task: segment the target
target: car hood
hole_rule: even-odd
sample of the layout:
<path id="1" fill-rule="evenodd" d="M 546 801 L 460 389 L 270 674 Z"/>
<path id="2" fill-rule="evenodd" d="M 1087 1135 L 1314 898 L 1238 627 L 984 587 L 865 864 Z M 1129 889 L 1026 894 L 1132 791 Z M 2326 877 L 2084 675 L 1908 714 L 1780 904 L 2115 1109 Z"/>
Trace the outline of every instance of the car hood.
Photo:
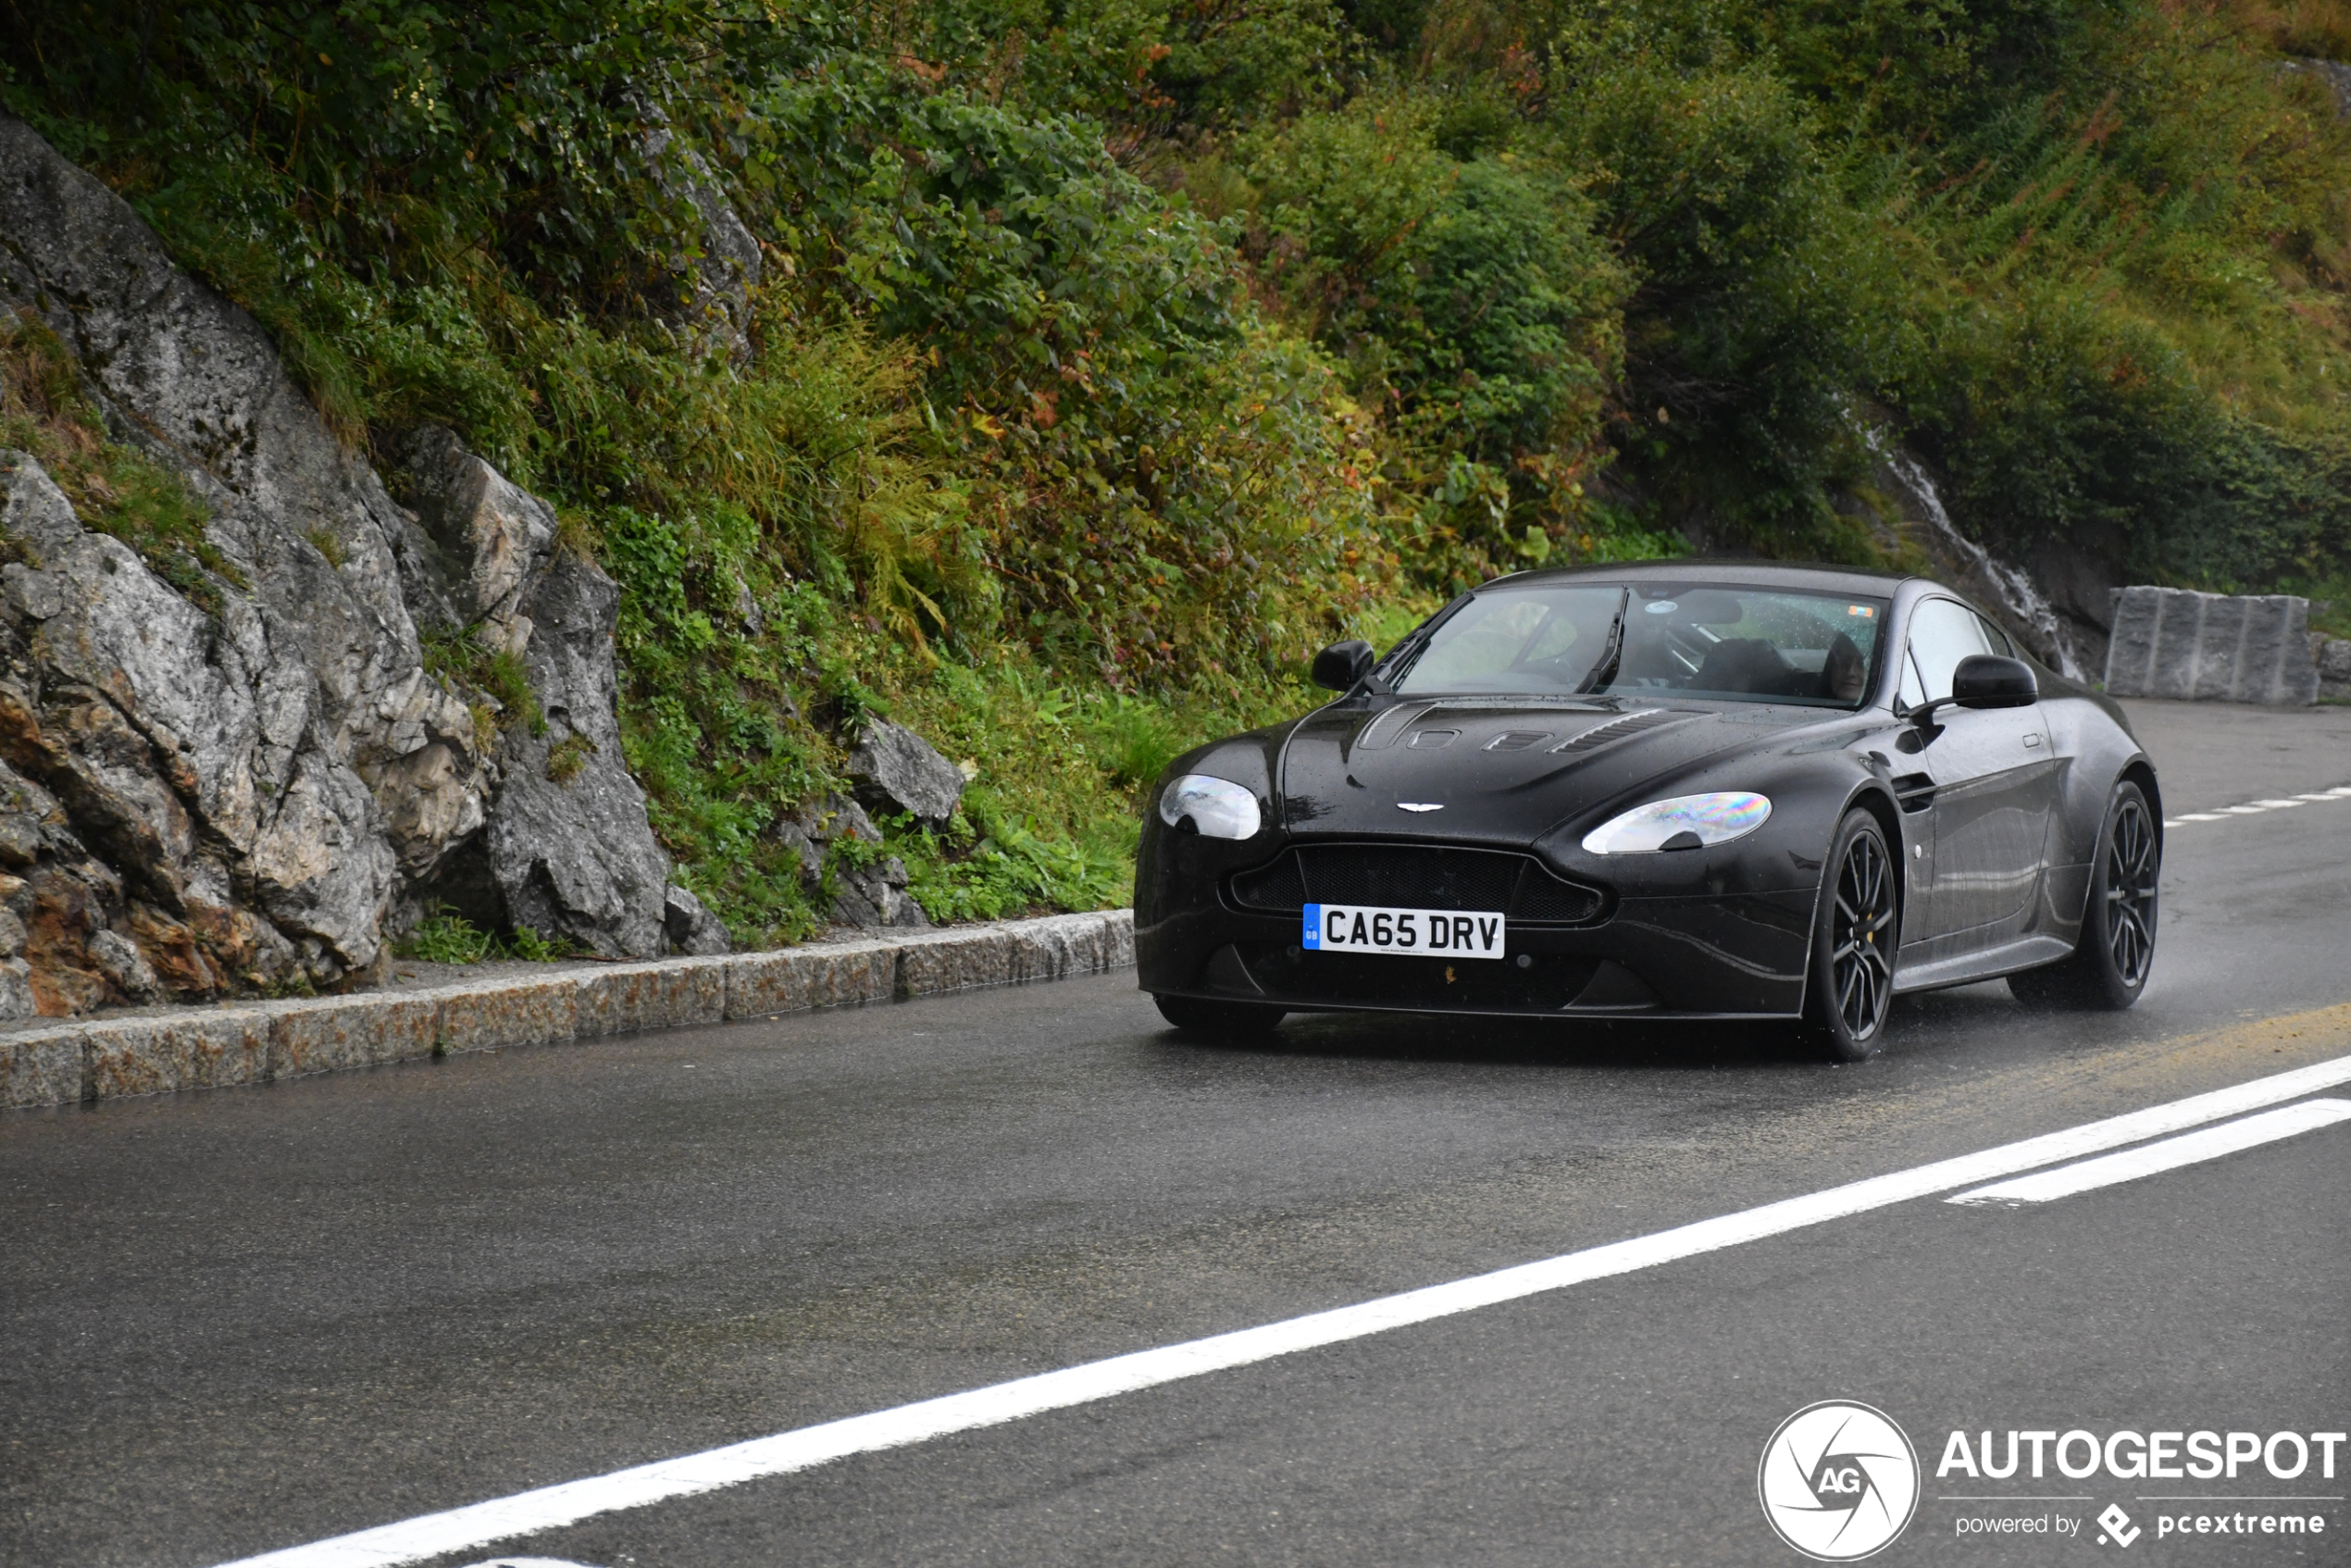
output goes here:
<path id="1" fill-rule="evenodd" d="M 1442 838 L 1524 847 L 1564 820 L 1717 753 L 1778 739 L 1775 732 L 1817 723 L 1828 715 L 1759 706 L 1730 713 L 1658 703 L 1567 704 L 1498 698 L 1407 699 L 1368 708 L 1333 705 L 1300 720 L 1282 751 L 1278 818 L 1293 836 Z"/>

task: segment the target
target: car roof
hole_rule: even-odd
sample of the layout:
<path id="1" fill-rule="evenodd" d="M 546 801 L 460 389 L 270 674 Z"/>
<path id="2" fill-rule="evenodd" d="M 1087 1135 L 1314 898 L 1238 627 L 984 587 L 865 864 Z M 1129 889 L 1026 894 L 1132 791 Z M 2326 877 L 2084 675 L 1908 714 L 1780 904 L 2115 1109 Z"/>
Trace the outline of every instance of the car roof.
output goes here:
<path id="1" fill-rule="evenodd" d="M 1925 581 L 1912 575 L 1820 563 L 1787 563 L 1747 557 L 1687 557 L 1673 559 L 1600 564 L 1561 568 L 1535 569 L 1495 579 L 1484 587 L 1585 579 L 1619 582 L 1713 582 L 1773 586 L 1834 593 L 1889 595 L 1903 583 Z"/>

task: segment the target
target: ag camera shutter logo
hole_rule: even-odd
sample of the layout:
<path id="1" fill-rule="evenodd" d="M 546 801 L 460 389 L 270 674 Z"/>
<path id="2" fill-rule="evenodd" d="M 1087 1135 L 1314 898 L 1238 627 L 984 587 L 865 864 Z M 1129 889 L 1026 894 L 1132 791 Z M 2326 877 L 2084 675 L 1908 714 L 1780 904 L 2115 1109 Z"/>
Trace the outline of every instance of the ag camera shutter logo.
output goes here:
<path id="1" fill-rule="evenodd" d="M 1920 1497 L 1920 1464 L 1914 1449 L 1899 1426 L 1881 1412 L 1864 1404 L 1832 1400 L 1807 1406 L 1784 1421 L 1765 1446 L 1758 1475 L 1759 1498 L 1767 1521 L 1784 1542 L 1801 1554 L 1819 1562 L 1846 1562 L 1869 1557 L 1896 1540 L 1913 1518 Z"/>

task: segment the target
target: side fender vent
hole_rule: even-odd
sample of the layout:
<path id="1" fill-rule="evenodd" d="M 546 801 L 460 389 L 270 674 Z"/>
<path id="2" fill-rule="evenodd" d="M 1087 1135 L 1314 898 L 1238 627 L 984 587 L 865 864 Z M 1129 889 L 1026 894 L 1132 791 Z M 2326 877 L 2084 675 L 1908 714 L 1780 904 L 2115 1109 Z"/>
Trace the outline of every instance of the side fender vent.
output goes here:
<path id="1" fill-rule="evenodd" d="M 1922 772 L 1896 776 L 1891 779 L 1900 809 L 1907 814 L 1921 812 L 1932 806 L 1935 793 L 1935 783 L 1930 776 Z"/>

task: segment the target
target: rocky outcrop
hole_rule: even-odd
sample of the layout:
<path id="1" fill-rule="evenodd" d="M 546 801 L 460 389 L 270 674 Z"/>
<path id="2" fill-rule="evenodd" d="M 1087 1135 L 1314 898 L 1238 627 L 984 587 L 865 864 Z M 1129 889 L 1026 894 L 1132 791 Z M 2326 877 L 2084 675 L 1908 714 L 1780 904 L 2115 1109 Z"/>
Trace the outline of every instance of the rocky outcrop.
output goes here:
<path id="1" fill-rule="evenodd" d="M 664 182 L 692 204 L 703 228 L 699 255 L 678 256 L 673 264 L 685 295 L 673 325 L 699 344 L 724 354 L 738 365 L 750 356 L 751 294 L 762 277 L 763 258 L 758 241 L 734 210 L 700 154 L 678 146 L 665 127 L 647 135 L 644 151 Z"/>
<path id="2" fill-rule="evenodd" d="M 178 594 L 121 541 L 85 529 L 47 474 L 25 454 L 0 452 L 0 529 L 12 558 L 0 567 L 0 748 L 21 827 L 8 838 L 35 852 L 16 868 L 31 884 L 35 990 L 44 1012 L 78 1012 L 128 991 L 91 957 L 89 940 L 111 928 L 156 952 L 151 964 L 187 995 L 292 982 L 331 983 L 377 961 L 397 860 L 364 779 L 330 748 L 317 685 L 290 646 L 299 640 L 255 600 L 230 594 L 217 621 Z"/>
<path id="3" fill-rule="evenodd" d="M 805 803 L 794 817 L 776 823 L 769 833 L 795 852 L 803 886 L 814 891 L 821 888 L 827 864 L 832 867 L 833 896 L 828 912 L 835 922 L 851 926 L 919 929 L 928 927 L 927 915 L 906 890 L 910 878 L 902 859 L 875 855 L 884 838 L 857 800 L 830 794 Z"/>
<path id="4" fill-rule="evenodd" d="M 877 719 L 865 722 L 859 742 L 848 758 L 847 774 L 856 788 L 861 803 L 872 810 L 909 814 L 932 829 L 944 829 L 955 812 L 966 781 L 961 770 L 912 730 Z"/>
<path id="5" fill-rule="evenodd" d="M 2338 703 L 2351 702 L 2351 640 L 2334 639 L 2313 634 L 2311 638 L 2311 652 L 2319 678 L 2318 697 L 2320 702 Z"/>
<path id="6" fill-rule="evenodd" d="M 567 557 L 554 563 L 522 598 L 517 621 L 529 627 L 524 657 L 541 709 L 543 725 L 509 728 L 503 753 L 506 781 L 492 809 L 487 838 L 489 866 L 512 920 L 550 936 L 560 933 L 601 954 L 618 956 L 662 951 L 668 917 L 668 862 L 649 828 L 644 795 L 625 766 L 616 713 L 616 687 L 613 652 L 620 591 L 593 563 Z"/>
<path id="7" fill-rule="evenodd" d="M 554 512 L 439 429 L 387 441 L 404 506 L 367 461 L 329 431 L 251 317 L 180 271 L 128 206 L 14 119 L 0 115 L 0 305 L 45 325 L 65 344 L 114 439 L 137 445 L 177 474 L 204 507 L 218 568 L 193 600 L 162 579 L 131 545 L 89 529 L 37 461 L 0 454 L 0 902 L 25 936 L 0 920 L 0 1015 L 30 995 L 43 1013 L 78 1012 L 105 1002 L 346 981 L 369 976 L 401 921 L 444 901 L 491 923 L 529 925 L 609 956 L 657 954 L 671 940 L 667 866 L 619 753 L 612 637 L 618 591 L 592 564 L 561 554 Z M 484 725 L 491 700 L 462 675 L 428 670 L 419 628 L 458 649 L 520 661 L 540 713 Z"/>

